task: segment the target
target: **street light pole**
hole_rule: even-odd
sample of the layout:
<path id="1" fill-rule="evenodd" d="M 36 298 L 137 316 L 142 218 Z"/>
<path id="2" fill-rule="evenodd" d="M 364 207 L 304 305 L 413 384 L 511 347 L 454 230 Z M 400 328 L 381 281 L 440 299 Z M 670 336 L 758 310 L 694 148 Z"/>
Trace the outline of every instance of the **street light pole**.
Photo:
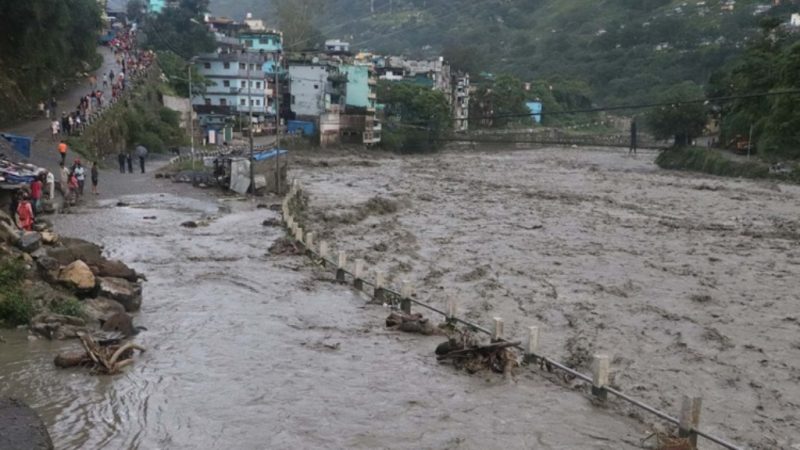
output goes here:
<path id="1" fill-rule="evenodd" d="M 276 112 L 275 110 L 276 118 L 276 142 L 275 146 L 276 150 L 276 168 L 275 172 L 276 182 L 276 194 L 280 195 L 280 152 L 280 85 L 279 75 L 280 67 L 279 62 L 276 66 L 275 79 L 275 104 Z"/>

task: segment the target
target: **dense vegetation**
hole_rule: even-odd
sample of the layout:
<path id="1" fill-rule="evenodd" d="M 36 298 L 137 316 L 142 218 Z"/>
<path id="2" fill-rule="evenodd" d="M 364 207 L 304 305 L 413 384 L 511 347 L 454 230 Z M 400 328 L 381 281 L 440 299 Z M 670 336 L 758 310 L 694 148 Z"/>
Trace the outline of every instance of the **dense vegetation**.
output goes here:
<path id="1" fill-rule="evenodd" d="M 739 0 L 734 11 L 722 11 L 720 0 L 683 2 L 678 0 L 607 0 L 600 2 L 585 0 L 465 0 L 454 3 L 450 0 L 328 0 L 318 9 L 314 21 L 322 36 L 349 39 L 357 48 L 416 56 L 436 56 L 443 53 L 457 67 L 471 72 L 510 73 L 526 81 L 545 80 L 556 89 L 563 85 L 581 81 L 597 104 L 616 104 L 651 100 L 655 91 L 687 80 L 703 86 L 712 73 L 740 52 L 743 45 L 758 34 L 758 24 L 764 14 L 754 15 L 756 5 L 771 3 L 757 0 Z M 273 26 L 281 26 L 273 9 L 278 0 L 211 0 L 212 11 L 240 18 L 247 11 L 266 18 Z M 787 3 L 766 13 L 788 20 L 788 13 L 798 8 Z"/>
<path id="2" fill-rule="evenodd" d="M 100 62 L 95 50 L 98 34 L 102 26 L 100 9 L 96 0 L 25 0 L 25 1 L 0 1 L 0 82 L 0 123 L 18 119 L 20 113 L 33 110 L 39 101 L 49 97 L 62 86 L 64 81 L 75 77 L 76 73 L 84 73 Z"/>
<path id="3" fill-rule="evenodd" d="M 442 138 L 450 129 L 452 125 L 452 118 L 447 100 L 443 93 L 410 83 L 382 82 L 378 86 L 378 96 L 385 105 L 386 122 L 382 137 L 382 147 L 405 152 L 422 152 L 435 150 L 441 143 L 438 139 Z"/>
<path id="4" fill-rule="evenodd" d="M 740 57 L 712 76 L 708 88 L 708 94 L 712 97 L 745 95 L 755 92 L 778 92 L 800 89 L 800 35 L 787 33 L 774 21 L 764 21 L 763 26 L 763 35 L 749 46 Z M 800 95 L 795 94 L 756 98 L 745 98 L 717 105 L 716 111 L 721 124 L 723 142 L 738 136 L 748 138 L 752 129 L 753 143 L 761 156 L 769 159 L 800 158 Z"/>
<path id="5" fill-rule="evenodd" d="M 154 15 L 142 15 L 138 16 L 141 25 L 140 44 L 147 48 L 162 51 L 168 51 L 186 60 L 198 54 L 213 51 L 215 47 L 214 37 L 202 23 L 204 13 L 208 8 L 209 0 L 181 0 L 175 8 L 166 8 L 162 13 Z M 133 0 L 127 4 L 129 11 L 133 12 L 142 8 L 142 0 Z"/>
<path id="6" fill-rule="evenodd" d="M 33 301 L 22 289 L 22 283 L 25 278 L 25 271 L 24 262 L 10 259 L 4 259 L 0 261 L 0 325 L 13 326 L 27 324 L 36 313 L 36 308 Z"/>

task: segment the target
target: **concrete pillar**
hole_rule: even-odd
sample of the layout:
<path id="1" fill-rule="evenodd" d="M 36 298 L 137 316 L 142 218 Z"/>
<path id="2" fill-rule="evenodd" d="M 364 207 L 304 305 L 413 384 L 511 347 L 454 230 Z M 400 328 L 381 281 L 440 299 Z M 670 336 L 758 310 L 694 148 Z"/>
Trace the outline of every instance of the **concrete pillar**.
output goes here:
<path id="1" fill-rule="evenodd" d="M 702 397 L 695 397 L 683 396 L 681 410 L 679 420 L 679 437 L 689 438 L 692 448 L 697 448 L 698 435 L 693 431 L 699 428 L 700 413 L 702 402 Z"/>
<path id="2" fill-rule="evenodd" d="M 327 242 L 328 241 L 321 241 L 319 245 L 319 254 L 322 261 L 323 266 L 327 266 L 327 259 L 329 256 L 329 246 Z"/>
<path id="3" fill-rule="evenodd" d="M 527 340 L 525 348 L 525 357 L 531 357 L 538 354 L 539 338 L 539 328 L 536 326 L 529 326 L 528 331 Z"/>
<path id="4" fill-rule="evenodd" d="M 376 271 L 376 275 L 375 288 L 373 294 L 373 301 L 383 304 L 386 298 L 385 291 L 386 284 L 385 275 L 383 271 Z"/>
<path id="5" fill-rule="evenodd" d="M 308 251 L 313 252 L 314 250 L 314 233 L 312 232 L 307 232 L 305 237 L 305 241 L 306 247 Z"/>
<path id="6" fill-rule="evenodd" d="M 603 400 L 607 400 L 607 392 L 605 389 L 609 382 L 609 377 L 610 359 L 608 355 L 600 354 L 594 354 L 592 365 L 593 377 L 592 394 Z"/>
<path id="7" fill-rule="evenodd" d="M 498 317 L 494 317 L 493 322 L 494 326 L 493 327 L 492 340 L 497 341 L 501 340 L 503 336 L 504 326 L 504 322 L 502 318 Z"/>
<path id="8" fill-rule="evenodd" d="M 400 293 L 401 294 L 400 305 L 401 311 L 407 314 L 411 314 L 411 297 L 413 294 L 413 287 L 409 280 L 403 280 Z"/>
<path id="9" fill-rule="evenodd" d="M 453 297 L 448 297 L 446 310 L 447 316 L 447 321 L 452 321 L 455 319 L 457 312 L 457 300 Z"/>
<path id="10" fill-rule="evenodd" d="M 338 262 L 336 276 L 336 280 L 339 282 L 345 282 L 346 278 L 346 272 L 345 274 L 347 259 L 346 253 L 343 251 L 339 251 L 338 256 Z"/>
<path id="11" fill-rule="evenodd" d="M 365 261 L 362 259 L 358 259 L 355 261 L 353 274 L 354 278 L 354 287 L 359 290 L 363 290 L 364 267 Z"/>

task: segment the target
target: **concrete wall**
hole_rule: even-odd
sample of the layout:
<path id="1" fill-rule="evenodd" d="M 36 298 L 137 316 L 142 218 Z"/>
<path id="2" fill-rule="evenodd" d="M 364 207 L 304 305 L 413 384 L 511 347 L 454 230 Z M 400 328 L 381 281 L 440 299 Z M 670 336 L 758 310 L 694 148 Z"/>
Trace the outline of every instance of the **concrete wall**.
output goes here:
<path id="1" fill-rule="evenodd" d="M 346 101 L 346 105 L 365 108 L 370 106 L 374 107 L 371 103 L 369 97 L 369 73 L 368 66 L 362 65 L 341 65 L 342 72 L 346 73 L 348 77 Z"/>
<path id="2" fill-rule="evenodd" d="M 289 74 L 291 81 L 291 98 L 290 109 L 298 116 L 307 116 L 318 117 L 325 112 L 326 105 L 328 102 L 326 98 L 327 70 L 325 66 L 315 65 L 294 65 L 289 67 Z"/>

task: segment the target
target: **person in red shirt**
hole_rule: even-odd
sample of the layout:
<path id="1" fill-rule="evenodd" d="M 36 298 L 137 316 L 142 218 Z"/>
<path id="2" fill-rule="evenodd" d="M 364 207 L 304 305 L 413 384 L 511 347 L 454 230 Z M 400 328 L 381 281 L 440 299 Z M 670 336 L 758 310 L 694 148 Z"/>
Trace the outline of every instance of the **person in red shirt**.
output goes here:
<path id="1" fill-rule="evenodd" d="M 22 198 L 17 208 L 17 213 L 19 226 L 21 230 L 28 231 L 32 231 L 33 227 L 34 220 L 32 208 L 26 193 Z"/>
<path id="2" fill-rule="evenodd" d="M 31 197 L 33 204 L 32 206 L 34 213 L 38 214 L 39 210 L 40 212 L 41 204 L 42 193 L 43 187 L 42 177 L 40 174 L 31 184 Z"/>

